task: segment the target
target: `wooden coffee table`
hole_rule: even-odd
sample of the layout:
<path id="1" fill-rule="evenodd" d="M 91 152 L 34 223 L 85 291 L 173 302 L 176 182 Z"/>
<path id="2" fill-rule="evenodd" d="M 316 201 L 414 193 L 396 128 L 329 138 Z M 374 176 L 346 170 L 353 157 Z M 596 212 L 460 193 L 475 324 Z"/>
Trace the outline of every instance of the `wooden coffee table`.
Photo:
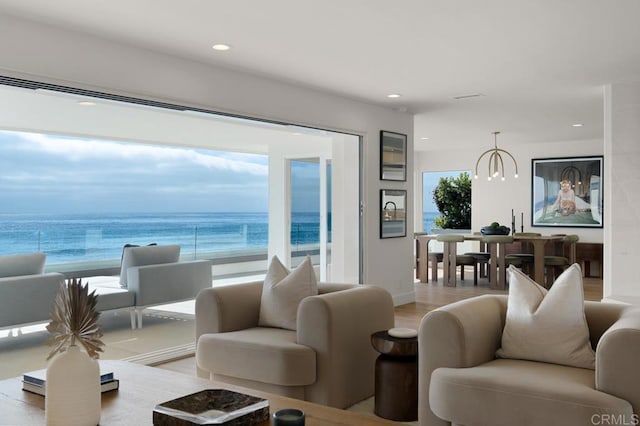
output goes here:
<path id="1" fill-rule="evenodd" d="M 104 393 L 102 397 L 102 409 L 100 425 L 151 425 L 153 408 L 158 404 L 205 389 L 224 388 L 268 399 L 271 413 L 283 408 L 296 408 L 305 412 L 307 425 L 389 425 L 394 423 L 374 416 L 347 411 L 276 395 L 211 381 L 167 370 L 120 361 L 100 361 L 105 368 L 113 370 L 120 383 L 120 390 L 112 392 Z M 21 376 L 0 381 L 0 424 L 32 425 L 45 424 L 44 397 L 33 394 L 22 390 Z"/>

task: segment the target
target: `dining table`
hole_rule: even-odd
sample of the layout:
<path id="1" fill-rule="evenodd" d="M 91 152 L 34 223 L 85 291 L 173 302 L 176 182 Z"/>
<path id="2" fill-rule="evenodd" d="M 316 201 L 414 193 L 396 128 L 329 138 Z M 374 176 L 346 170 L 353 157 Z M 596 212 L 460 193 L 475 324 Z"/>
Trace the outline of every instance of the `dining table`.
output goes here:
<path id="1" fill-rule="evenodd" d="M 507 242 L 503 242 L 484 244 L 483 239 L 483 234 L 475 234 L 463 234 L 464 241 L 479 241 L 481 251 L 489 248 L 490 258 L 489 286 L 493 289 L 506 290 L 505 254 Z M 530 242 L 533 248 L 534 264 L 534 270 L 533 277 L 534 281 L 543 286 L 545 285 L 544 263 L 545 245 L 550 242 L 554 243 L 564 240 L 562 235 L 543 235 L 537 236 L 514 234 L 512 242 Z M 417 260 L 416 275 L 420 282 L 427 283 L 428 279 L 429 241 L 437 239 L 438 234 L 431 234 L 415 233 L 416 245 L 416 256 Z M 456 253 L 455 242 L 444 242 L 444 248 L 443 253 L 449 254 L 443 257 L 443 282 L 448 286 L 456 286 Z"/>

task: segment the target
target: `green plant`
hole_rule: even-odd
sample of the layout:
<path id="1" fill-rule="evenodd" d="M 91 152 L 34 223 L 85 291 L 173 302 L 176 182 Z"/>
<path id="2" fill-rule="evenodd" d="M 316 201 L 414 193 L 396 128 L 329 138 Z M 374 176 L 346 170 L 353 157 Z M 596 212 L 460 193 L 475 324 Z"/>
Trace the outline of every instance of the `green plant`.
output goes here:
<path id="1" fill-rule="evenodd" d="M 433 192 L 433 199 L 441 215 L 435 218 L 434 223 L 438 228 L 461 229 L 471 229 L 471 180 L 468 172 L 463 172 L 457 177 L 441 177 L 436 187 Z"/>

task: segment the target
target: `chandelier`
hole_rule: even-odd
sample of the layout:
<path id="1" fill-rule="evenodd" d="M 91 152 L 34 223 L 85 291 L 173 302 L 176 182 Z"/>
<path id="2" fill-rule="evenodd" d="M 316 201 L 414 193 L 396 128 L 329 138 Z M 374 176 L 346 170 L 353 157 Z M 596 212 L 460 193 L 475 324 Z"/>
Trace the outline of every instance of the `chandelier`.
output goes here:
<path id="1" fill-rule="evenodd" d="M 518 168 L 517 163 L 512 154 L 505 150 L 497 147 L 497 135 L 501 133 L 497 131 L 493 132 L 494 138 L 494 147 L 482 153 L 476 162 L 474 179 L 478 179 L 478 168 L 479 164 L 485 155 L 489 154 L 489 158 L 488 167 L 489 175 L 487 179 L 490 181 L 494 178 L 500 176 L 502 181 L 505 181 L 504 168 L 504 162 L 501 153 L 508 155 L 513 161 L 515 168 L 514 178 L 518 178 Z"/>

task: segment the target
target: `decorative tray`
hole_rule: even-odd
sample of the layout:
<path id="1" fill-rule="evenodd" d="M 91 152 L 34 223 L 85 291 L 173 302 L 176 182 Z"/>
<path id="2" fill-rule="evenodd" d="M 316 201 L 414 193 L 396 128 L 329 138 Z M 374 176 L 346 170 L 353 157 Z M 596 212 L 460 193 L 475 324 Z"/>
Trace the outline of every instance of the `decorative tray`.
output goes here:
<path id="1" fill-rule="evenodd" d="M 235 426 L 260 423 L 269 420 L 269 404 L 268 400 L 228 390 L 224 389 L 208 389 L 156 405 L 153 412 L 153 424 L 161 426 L 213 425 L 220 424 Z"/>

